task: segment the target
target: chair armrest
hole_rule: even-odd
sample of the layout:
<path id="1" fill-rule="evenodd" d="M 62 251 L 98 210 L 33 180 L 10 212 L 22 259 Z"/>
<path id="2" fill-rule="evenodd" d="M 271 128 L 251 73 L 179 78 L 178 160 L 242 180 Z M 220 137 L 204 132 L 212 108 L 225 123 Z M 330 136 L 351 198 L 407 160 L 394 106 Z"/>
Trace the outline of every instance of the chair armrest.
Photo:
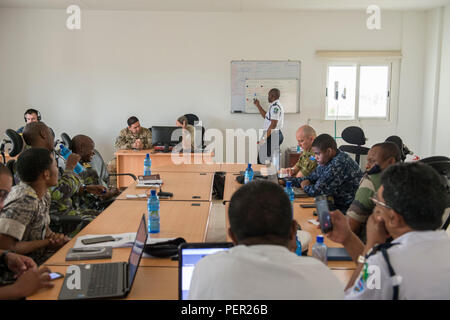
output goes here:
<path id="1" fill-rule="evenodd" d="M 108 175 L 111 176 L 128 176 L 132 177 L 136 182 L 137 178 L 134 174 L 128 173 L 112 173 Z"/>

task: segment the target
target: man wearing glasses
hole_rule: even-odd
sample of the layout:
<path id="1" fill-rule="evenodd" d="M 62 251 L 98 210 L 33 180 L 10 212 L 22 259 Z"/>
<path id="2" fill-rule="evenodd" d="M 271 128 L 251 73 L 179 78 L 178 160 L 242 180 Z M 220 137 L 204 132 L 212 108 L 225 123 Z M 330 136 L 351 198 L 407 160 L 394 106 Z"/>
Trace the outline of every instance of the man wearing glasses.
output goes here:
<path id="1" fill-rule="evenodd" d="M 352 232 L 346 218 L 340 211 L 331 212 L 333 230 L 326 235 L 333 241 L 343 244 L 349 254 L 358 266 L 347 286 L 345 294 L 347 299 L 450 299 L 450 287 L 450 239 L 444 230 L 437 230 L 442 224 L 442 216 L 447 205 L 448 197 L 436 171 L 429 166 L 421 163 L 402 163 L 390 167 L 382 174 L 380 187 L 376 196 L 372 198 L 375 207 L 367 222 L 367 244 L 363 244 L 356 234 Z M 389 238 L 393 239 L 390 243 L 386 243 Z"/>

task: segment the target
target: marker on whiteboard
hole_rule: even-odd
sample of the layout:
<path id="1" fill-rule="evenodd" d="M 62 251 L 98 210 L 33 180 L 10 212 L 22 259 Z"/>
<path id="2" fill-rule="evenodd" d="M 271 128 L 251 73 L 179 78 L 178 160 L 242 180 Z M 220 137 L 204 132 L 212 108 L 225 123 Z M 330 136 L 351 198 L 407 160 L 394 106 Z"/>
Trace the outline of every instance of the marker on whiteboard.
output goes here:
<path id="1" fill-rule="evenodd" d="M 242 111 L 240 110 L 234 110 L 233 113 L 242 113 Z"/>

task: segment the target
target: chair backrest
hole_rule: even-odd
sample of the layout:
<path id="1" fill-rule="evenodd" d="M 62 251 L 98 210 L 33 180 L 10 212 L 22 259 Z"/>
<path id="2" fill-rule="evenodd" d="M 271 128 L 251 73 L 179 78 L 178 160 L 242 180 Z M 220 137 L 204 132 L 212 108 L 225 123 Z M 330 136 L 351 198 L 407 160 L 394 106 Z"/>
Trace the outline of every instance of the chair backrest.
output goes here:
<path id="1" fill-rule="evenodd" d="M 450 203 L 450 159 L 446 157 L 442 156 L 435 156 L 422 159 L 419 161 L 425 163 L 435 169 L 440 176 L 440 181 L 444 188 L 446 188 L 447 194 L 447 209 L 445 213 L 443 218 L 444 222 L 442 226 L 442 229 L 446 230 L 450 223 L 450 217 L 449 213 Z"/>
<path id="2" fill-rule="evenodd" d="M 105 184 L 108 184 L 110 179 L 108 171 L 105 163 L 100 153 L 95 149 L 94 152 L 94 157 L 93 155 L 92 160 L 89 164 L 96 170 L 99 177 Z"/>
<path id="3" fill-rule="evenodd" d="M 66 147 L 70 150 L 72 150 L 73 144 L 72 146 L 72 141 L 70 137 L 67 133 L 63 133 L 61 134 L 61 138 L 63 142 L 63 143 L 65 146 Z"/>
<path id="4" fill-rule="evenodd" d="M 186 114 L 184 115 L 188 120 L 188 124 L 193 125 L 195 124 L 195 121 L 199 121 L 198 115 L 197 117 L 195 114 Z"/>
<path id="5" fill-rule="evenodd" d="M 6 164 L 6 166 L 10 171 L 13 178 L 12 181 L 13 179 L 13 186 L 16 185 L 15 172 L 14 165 L 15 167 L 15 161 L 16 160 L 13 159 L 9 160 Z"/>
<path id="6" fill-rule="evenodd" d="M 6 136 L 10 139 L 5 139 L 4 141 L 8 144 L 12 145 L 11 146 L 8 150 L 8 152 L 9 156 L 14 157 L 21 153 L 25 144 L 23 139 L 21 135 L 16 132 L 16 131 L 11 129 L 7 129 L 5 132 Z"/>
<path id="7" fill-rule="evenodd" d="M 360 146 L 365 145 L 366 141 L 366 139 L 365 135 L 363 131 L 360 127 L 355 126 L 352 126 L 345 128 L 342 132 L 341 136 L 345 142 L 351 144 Z"/>

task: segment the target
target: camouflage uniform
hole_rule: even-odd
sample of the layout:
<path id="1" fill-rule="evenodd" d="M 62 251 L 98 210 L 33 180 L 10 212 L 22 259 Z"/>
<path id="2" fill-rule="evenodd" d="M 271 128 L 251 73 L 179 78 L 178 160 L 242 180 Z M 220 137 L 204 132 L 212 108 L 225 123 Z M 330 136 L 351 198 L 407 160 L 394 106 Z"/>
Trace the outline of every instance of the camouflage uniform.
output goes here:
<path id="1" fill-rule="evenodd" d="M 85 185 L 101 185 L 107 187 L 103 180 L 99 178 L 97 171 L 88 163 L 84 163 L 83 166 L 85 170 L 80 173 L 79 176 L 82 180 Z M 80 195 L 75 195 L 73 198 L 74 202 L 78 208 L 87 210 L 88 209 L 93 209 L 96 207 L 96 203 L 102 200 L 98 196 L 88 193 Z"/>
<path id="2" fill-rule="evenodd" d="M 361 223 L 362 225 L 360 236 L 363 241 L 364 241 L 366 237 L 365 230 L 366 221 L 371 214 L 375 206 L 373 202 L 370 198 L 375 196 L 378 190 L 381 185 L 381 173 L 374 174 L 365 174 L 362 179 L 359 186 L 354 199 L 349 208 L 346 214 L 353 219 Z"/>
<path id="3" fill-rule="evenodd" d="M 116 151 L 123 149 L 127 149 L 129 150 L 134 148 L 132 146 L 137 139 L 140 139 L 143 145 L 143 149 L 152 149 L 152 134 L 150 130 L 146 128 L 142 127 L 138 134 L 134 134 L 130 131 L 128 127 L 121 130 L 118 137 L 116 139 L 114 147 Z M 110 174 L 114 174 L 118 172 L 117 171 L 116 156 L 107 164 L 107 169 Z M 117 187 L 117 185 L 115 176 L 111 176 L 109 186 Z"/>
<path id="4" fill-rule="evenodd" d="M 311 151 L 304 150 L 300 155 L 298 161 L 295 165 L 303 175 L 305 177 L 307 176 L 316 169 L 317 165 L 317 163 L 314 157 L 314 153 L 310 150 Z"/>
<path id="5" fill-rule="evenodd" d="M 79 208 L 73 200 L 78 194 L 83 182 L 81 178 L 75 172 L 66 170 L 60 177 L 58 181 L 58 185 L 50 189 L 51 201 L 50 213 L 54 215 L 71 215 L 80 217 L 83 221 L 73 230 L 69 232 L 69 236 L 73 237 L 75 235 L 80 231 L 83 226 L 93 220 L 100 212 L 96 210 L 85 208 Z"/>
<path id="6" fill-rule="evenodd" d="M 42 199 L 39 199 L 34 189 L 25 183 L 21 183 L 13 188 L 5 201 L 5 205 L 0 215 L 0 233 L 12 237 L 18 241 L 29 241 L 44 240 L 49 229 L 50 217 L 49 218 L 50 198 L 50 194 L 47 192 Z M 48 259 L 54 252 L 45 248 L 42 248 L 28 254 L 35 262 L 39 265 Z M 12 281 L 13 272 L 2 270 L 7 272 L 2 274 L 2 283 L 8 283 Z"/>
<path id="7" fill-rule="evenodd" d="M 302 178 L 293 178 L 293 186 L 300 187 L 301 182 L 304 180 L 309 180 L 312 184 L 304 187 L 304 191 L 310 196 L 314 197 L 320 195 L 333 196 L 335 207 L 345 213 L 349 207 L 353 200 L 363 174 L 357 163 L 345 153 L 338 150 L 336 156 L 324 165 L 319 165 L 309 176 Z"/>

